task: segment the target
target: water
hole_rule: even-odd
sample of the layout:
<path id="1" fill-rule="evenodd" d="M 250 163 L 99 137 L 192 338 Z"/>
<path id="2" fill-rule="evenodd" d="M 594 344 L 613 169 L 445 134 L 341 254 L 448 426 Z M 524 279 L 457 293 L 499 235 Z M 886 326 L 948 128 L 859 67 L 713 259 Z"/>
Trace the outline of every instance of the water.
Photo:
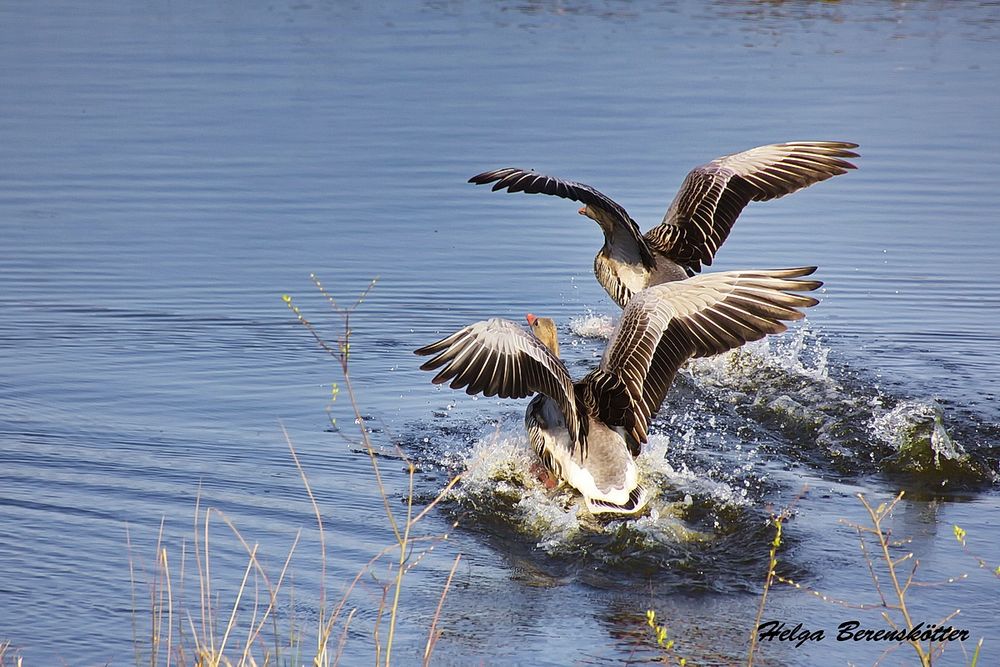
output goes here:
<path id="1" fill-rule="evenodd" d="M 343 394 L 329 402 L 340 372 L 281 303 L 284 292 L 333 340 L 339 324 L 307 277 L 314 271 L 335 297 L 348 303 L 377 275 L 380 281 L 352 319 L 352 372 L 394 504 L 404 499 L 408 483 L 394 446 L 418 463 L 416 498 L 429 501 L 453 471 L 471 468 L 477 475 L 426 517 L 422 534 L 451 534 L 407 576 L 395 658 L 416 662 L 455 553 L 463 554 L 440 619 L 436 663 L 597 664 L 657 658 L 644 615 L 655 607 L 682 655 L 699 664 L 742 662 L 766 569 L 769 511 L 794 503 L 779 572 L 831 597 L 857 604 L 878 602 L 851 523 L 866 519 L 855 492 L 882 501 L 907 490 L 892 519 L 893 537 L 908 537 L 926 582 L 968 574 L 960 583 L 912 591 L 913 614 L 930 624 L 961 607 L 952 624 L 986 640 L 980 665 L 996 658 L 997 581 L 956 543 L 953 523 L 968 531 L 969 551 L 996 567 L 1000 428 L 997 208 L 1000 9 L 995 3 L 664 3 L 648 7 L 616 2 L 395 4 L 381 8 L 334 3 L 181 3 L 143 5 L 6 2 L 0 9 L 0 216 L 0 632 L 33 664 L 134 663 L 133 622 L 146 652 L 151 604 L 142 573 L 152 571 L 158 538 L 174 568 L 185 558 L 182 608 L 199 621 L 192 529 L 196 501 L 231 518 L 275 579 L 295 538 L 293 599 L 281 597 L 279 617 L 311 629 L 318 614 L 321 564 L 314 515 L 280 428 L 286 428 L 314 490 L 327 530 L 326 596 L 335 600 L 372 555 L 392 540 L 366 455 L 331 431 L 330 418 L 349 434 L 354 421 Z M 577 518 L 569 497 L 544 495 L 529 478 L 520 421 L 524 403 L 479 399 L 431 386 L 411 350 L 476 319 L 536 312 L 558 319 L 569 368 L 580 376 L 595 363 L 614 307 L 589 273 L 601 232 L 563 200 L 492 193 L 464 182 L 483 169 L 515 164 L 590 183 L 623 204 L 644 229 L 657 222 L 688 168 L 727 152 L 791 138 L 859 142 L 861 169 L 777 202 L 749 206 L 712 269 L 818 264 L 825 287 L 804 328 L 735 356 L 696 363 L 678 377 L 641 464 L 661 489 L 655 517 L 595 526 Z M 882 628 L 877 611 L 839 606 L 786 586 L 772 589 L 764 616 L 827 631 L 824 643 L 764 645 L 764 664 L 872 664 L 883 646 L 833 641 L 837 623 L 856 618 Z M 940 429 L 969 456 L 969 470 L 929 476 L 901 469 L 893 460 L 900 435 L 914 428 Z M 211 519 L 212 571 L 225 616 L 247 565 L 245 552 L 216 514 Z M 344 645 L 344 664 L 370 660 L 381 587 L 365 576 L 350 601 L 358 610 Z M 972 641 L 947 647 L 940 664 L 967 664 Z M 140 579 L 133 603 L 129 561 Z"/>

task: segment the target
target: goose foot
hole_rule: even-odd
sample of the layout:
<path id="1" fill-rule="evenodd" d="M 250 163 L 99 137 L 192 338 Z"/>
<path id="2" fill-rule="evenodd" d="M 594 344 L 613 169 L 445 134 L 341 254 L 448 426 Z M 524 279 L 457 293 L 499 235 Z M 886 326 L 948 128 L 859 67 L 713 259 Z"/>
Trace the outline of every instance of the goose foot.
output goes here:
<path id="1" fill-rule="evenodd" d="M 540 462 L 537 462 L 531 465 L 531 471 L 535 476 L 543 485 L 546 489 L 550 490 L 555 488 L 558 486 L 559 482 L 551 472 Z"/>

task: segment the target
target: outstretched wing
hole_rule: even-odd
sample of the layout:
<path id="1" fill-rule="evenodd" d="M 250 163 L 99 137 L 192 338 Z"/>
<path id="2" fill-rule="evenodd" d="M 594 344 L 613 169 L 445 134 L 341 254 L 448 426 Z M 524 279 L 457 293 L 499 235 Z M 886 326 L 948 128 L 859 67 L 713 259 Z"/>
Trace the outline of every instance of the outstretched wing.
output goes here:
<path id="1" fill-rule="evenodd" d="M 563 362 L 534 336 L 513 321 L 496 318 L 472 324 L 441 340 L 416 350 L 415 354 L 423 356 L 436 355 L 421 366 L 421 370 L 440 370 L 431 382 L 438 384 L 449 382 L 452 389 L 465 388 L 466 393 L 505 398 L 523 398 L 537 392 L 546 395 L 558 404 L 564 415 L 569 432 L 576 437 L 581 436 L 581 422 L 576 406 L 573 382 Z"/>
<path id="2" fill-rule="evenodd" d="M 602 211 L 612 227 L 604 231 L 624 245 L 626 239 L 630 240 L 647 268 L 652 268 L 655 262 L 638 226 L 621 205 L 589 185 L 548 176 L 534 171 L 511 167 L 507 167 L 482 173 L 472 177 L 468 182 L 479 185 L 494 183 L 492 190 L 497 191 L 506 188 L 509 193 L 524 192 L 530 194 L 547 194 L 579 202 Z"/>
<path id="3" fill-rule="evenodd" d="M 678 369 L 689 358 L 717 354 L 786 329 L 785 321 L 801 319 L 805 314 L 800 310 L 819 303 L 815 298 L 794 293 L 814 290 L 822 285 L 820 281 L 799 279 L 814 272 L 815 266 L 796 269 L 720 272 L 653 286 L 636 294 L 628 304 L 606 350 L 599 369 L 599 373 L 615 376 L 626 387 L 631 398 L 631 412 L 616 425 L 628 429 L 637 442 L 646 442 L 649 422 L 659 409 Z"/>
<path id="4" fill-rule="evenodd" d="M 762 146 L 719 158 L 690 171 L 660 224 L 646 233 L 645 239 L 650 246 L 697 272 L 702 264 L 711 265 L 715 254 L 727 237 L 744 207 L 751 201 L 761 201 L 778 198 L 857 167 L 845 159 L 859 157 L 853 150 L 857 144 L 842 142 L 792 142 Z"/>

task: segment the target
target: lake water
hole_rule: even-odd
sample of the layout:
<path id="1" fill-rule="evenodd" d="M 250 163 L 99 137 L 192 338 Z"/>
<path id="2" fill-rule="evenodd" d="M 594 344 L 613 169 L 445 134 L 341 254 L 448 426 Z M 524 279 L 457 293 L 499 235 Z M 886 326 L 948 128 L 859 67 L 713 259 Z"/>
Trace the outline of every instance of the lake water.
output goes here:
<path id="1" fill-rule="evenodd" d="M 415 498 L 426 504 L 455 472 L 469 468 L 469 480 L 423 520 L 420 535 L 451 533 L 406 576 L 394 659 L 417 663 L 454 555 L 463 555 L 440 615 L 435 664 L 613 664 L 661 657 L 644 620 L 656 608 L 680 654 L 695 664 L 744 663 L 773 534 L 768 513 L 793 503 L 778 572 L 856 606 L 880 602 L 850 522 L 867 519 L 855 492 L 881 502 L 907 490 L 891 521 L 893 538 L 909 538 L 923 582 L 969 575 L 955 584 L 911 589 L 914 621 L 948 621 L 972 637 L 948 646 L 938 664 L 967 665 L 976 639 L 985 638 L 980 665 L 1000 657 L 1000 581 L 960 547 L 952 524 L 967 529 L 968 551 L 1000 566 L 1000 405 L 1000 188 L 1000 6 L 991 2 L 625 2 L 203 3 L 6 2 L 0 8 L 0 634 L 33 664 L 126 664 L 149 660 L 149 588 L 158 538 L 175 573 L 174 636 L 200 620 L 192 535 L 196 500 L 232 519 L 275 579 L 298 531 L 302 533 L 279 604 L 279 620 L 311 632 L 320 609 L 320 547 L 313 512 L 281 431 L 287 428 L 324 516 L 327 597 L 333 599 L 391 538 L 367 455 L 331 430 L 331 417 L 353 438 L 354 419 L 344 393 L 329 401 L 340 371 L 281 302 L 284 293 L 333 341 L 340 325 L 308 278 L 314 272 L 334 297 L 350 303 L 377 275 L 379 282 L 352 318 L 351 375 L 381 461 L 393 509 L 402 511 L 408 480 L 395 448 L 418 463 Z M 747 207 L 712 270 L 816 264 L 825 286 L 805 325 L 734 357 L 695 363 L 678 376 L 642 462 L 661 490 L 660 512 L 635 521 L 589 526 L 561 498 L 496 478 L 524 470 L 523 402 L 479 399 L 432 386 L 410 351 L 479 318 L 543 313 L 559 320 L 567 364 L 580 376 L 594 364 L 615 307 L 590 274 L 601 231 L 562 199 L 491 193 L 465 183 L 473 173 L 511 164 L 590 183 L 623 204 L 644 230 L 658 221 L 688 169 L 718 155 L 793 138 L 859 142 L 858 170 L 783 199 Z M 763 644 L 759 664 L 871 664 L 886 646 L 834 640 L 837 624 L 854 619 L 885 628 L 877 610 L 840 606 L 784 585 L 774 585 L 763 617 L 827 632 L 823 642 Z M 914 475 L 892 465 L 896 439 L 933 421 L 971 456 L 972 474 Z M 215 514 L 209 530 L 221 626 L 246 567 L 246 552 Z M 358 611 L 345 638 L 343 664 L 369 664 L 382 585 L 366 574 L 350 600 Z M 693 501 L 683 520 L 670 517 L 669 502 Z M 885 664 L 914 664 L 903 646 Z"/>

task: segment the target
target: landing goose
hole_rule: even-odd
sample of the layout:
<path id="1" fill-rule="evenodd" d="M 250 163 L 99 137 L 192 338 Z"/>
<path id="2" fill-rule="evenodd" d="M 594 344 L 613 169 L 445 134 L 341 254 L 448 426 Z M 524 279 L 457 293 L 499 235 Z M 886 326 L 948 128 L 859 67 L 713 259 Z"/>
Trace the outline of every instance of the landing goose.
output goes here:
<path id="1" fill-rule="evenodd" d="M 604 231 L 605 243 L 593 262 L 597 279 L 614 301 L 623 307 L 633 294 L 651 285 L 684 279 L 701 271 L 702 265 L 710 265 L 743 208 L 750 202 L 774 199 L 855 168 L 846 158 L 856 158 L 854 142 L 804 141 L 768 145 L 717 158 L 692 170 L 687 176 L 660 224 L 644 234 L 622 206 L 590 186 L 541 174 L 533 171 L 510 167 L 485 172 L 468 179 L 473 184 L 493 184 L 492 191 L 506 188 L 508 192 L 543 193 L 584 203 L 578 212 L 596 221 Z"/>
<path id="2" fill-rule="evenodd" d="M 660 407 L 677 370 L 688 358 L 714 355 L 786 329 L 784 322 L 803 318 L 801 310 L 817 303 L 812 297 L 794 293 L 816 290 L 822 282 L 800 279 L 814 272 L 815 267 L 778 270 L 719 272 L 654 286 L 636 294 L 626 307 L 597 368 L 575 383 L 559 356 L 557 332 L 553 320 L 528 315 L 530 332 L 510 320 L 495 318 L 472 324 L 441 340 L 416 350 L 417 355 L 433 357 L 421 366 L 421 370 L 438 371 L 432 382 L 475 394 L 519 399 L 537 393 L 526 408 L 525 423 L 530 442 L 544 465 L 554 476 L 580 492 L 590 513 L 632 514 L 641 510 L 650 498 L 633 461 L 646 441 L 650 421 Z"/>

